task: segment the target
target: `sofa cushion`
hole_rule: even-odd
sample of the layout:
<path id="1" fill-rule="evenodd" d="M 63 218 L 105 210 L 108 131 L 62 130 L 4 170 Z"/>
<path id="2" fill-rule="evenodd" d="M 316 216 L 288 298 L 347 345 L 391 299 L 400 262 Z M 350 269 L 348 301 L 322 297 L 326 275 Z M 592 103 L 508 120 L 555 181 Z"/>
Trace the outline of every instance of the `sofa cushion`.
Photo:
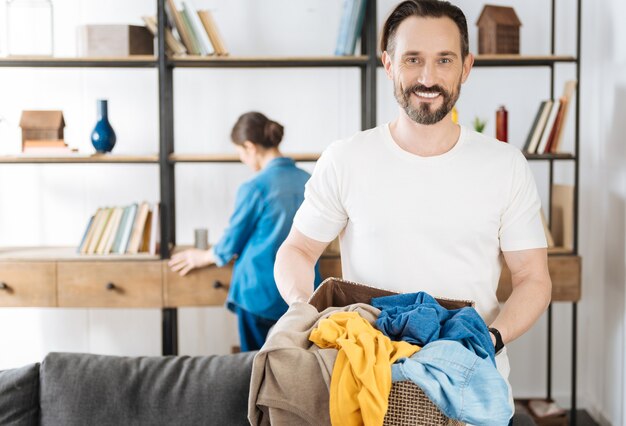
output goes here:
<path id="1" fill-rule="evenodd" d="M 196 425 L 201 424 L 224 425 L 247 425 L 247 403 L 252 363 L 255 352 L 229 355 L 198 357 L 179 356 L 159 357 L 119 357 L 84 354 L 52 353 L 45 358 L 41 367 L 41 425 L 47 425 L 121 424 L 144 425 Z"/>
<path id="2" fill-rule="evenodd" d="M 31 425 L 38 423 L 39 406 L 39 363 L 15 369 L 0 371 L 0 425 L 5 425 L 9 424 L 14 426 Z"/>

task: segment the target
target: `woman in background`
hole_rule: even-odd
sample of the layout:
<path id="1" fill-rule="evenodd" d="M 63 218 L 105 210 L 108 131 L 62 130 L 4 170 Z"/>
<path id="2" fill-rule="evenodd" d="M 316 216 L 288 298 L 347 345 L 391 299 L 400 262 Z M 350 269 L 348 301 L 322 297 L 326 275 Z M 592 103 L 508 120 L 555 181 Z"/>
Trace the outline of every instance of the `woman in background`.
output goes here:
<path id="1" fill-rule="evenodd" d="M 286 311 L 288 307 L 280 295 L 275 284 L 273 271 L 276 253 L 290 231 L 294 216 L 304 198 L 304 187 L 310 175 L 297 167 L 292 159 L 283 156 L 278 148 L 283 136 L 283 126 L 258 112 L 248 112 L 239 117 L 231 132 L 231 138 L 242 162 L 257 173 L 254 177 L 240 186 L 237 193 L 234 211 L 230 219 L 229 225 L 220 241 L 209 250 L 190 249 L 173 255 L 169 263 L 172 270 L 184 275 L 193 269 L 211 265 L 224 266 L 236 257 L 227 302 L 228 308 L 238 316 L 241 351 L 257 350 L 263 345 L 269 330 Z M 316 286 L 322 280 L 316 267 Z"/>

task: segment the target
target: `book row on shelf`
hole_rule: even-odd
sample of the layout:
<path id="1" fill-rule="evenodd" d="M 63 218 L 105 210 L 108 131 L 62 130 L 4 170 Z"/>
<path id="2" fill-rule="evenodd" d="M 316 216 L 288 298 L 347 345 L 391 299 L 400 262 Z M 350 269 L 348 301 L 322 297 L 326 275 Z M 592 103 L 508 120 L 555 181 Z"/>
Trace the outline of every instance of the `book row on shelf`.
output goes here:
<path id="1" fill-rule="evenodd" d="M 211 11 L 207 10 L 198 10 L 193 4 L 191 0 L 184 0 L 180 1 L 182 8 L 178 5 L 176 0 L 167 0 L 165 7 L 166 14 L 165 31 L 165 40 L 167 53 L 171 55 L 194 55 L 207 56 L 211 55 L 226 56 L 228 52 Z M 153 16 L 143 16 L 142 18 L 149 31 L 156 37 L 158 31 L 157 18 Z"/>
<path id="2" fill-rule="evenodd" d="M 155 256 L 159 249 L 160 241 L 160 206 L 159 202 L 151 203 L 143 202 L 120 207 L 99 207 L 89 220 L 81 241 L 77 249 L 78 254 L 96 254 L 100 255 L 117 254 L 136 254 L 145 252 Z"/>
<path id="3" fill-rule="evenodd" d="M 531 154 L 552 154 L 561 153 L 564 129 L 568 113 L 576 87 L 576 80 L 571 80 L 566 82 L 563 94 L 558 100 L 546 100 L 541 102 L 529 131 L 523 150 L 525 152 Z"/>

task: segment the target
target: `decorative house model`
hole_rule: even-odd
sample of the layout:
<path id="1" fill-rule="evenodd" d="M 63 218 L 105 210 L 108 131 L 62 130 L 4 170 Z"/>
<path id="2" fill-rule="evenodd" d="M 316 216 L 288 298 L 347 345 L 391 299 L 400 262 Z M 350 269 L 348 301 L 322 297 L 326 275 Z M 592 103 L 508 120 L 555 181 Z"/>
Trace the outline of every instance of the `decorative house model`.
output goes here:
<path id="1" fill-rule="evenodd" d="M 478 50 L 479 54 L 519 54 L 519 29 L 522 24 L 512 7 L 485 5 L 476 24 L 478 27 L 479 37 L 479 43 Z"/>
<path id="2" fill-rule="evenodd" d="M 65 124 L 62 111 L 55 110 L 49 111 L 23 111 L 21 116 L 20 125 L 22 132 L 22 150 L 24 150 L 25 141 L 56 141 L 64 139 L 64 130 Z"/>

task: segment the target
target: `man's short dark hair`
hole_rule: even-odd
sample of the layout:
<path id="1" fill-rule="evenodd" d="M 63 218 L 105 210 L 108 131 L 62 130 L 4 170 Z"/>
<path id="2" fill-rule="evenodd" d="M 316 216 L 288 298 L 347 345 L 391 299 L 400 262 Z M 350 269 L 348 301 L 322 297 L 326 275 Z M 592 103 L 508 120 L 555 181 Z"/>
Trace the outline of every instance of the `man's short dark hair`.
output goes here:
<path id="1" fill-rule="evenodd" d="M 395 48 L 395 36 L 397 29 L 403 20 L 411 16 L 422 17 L 430 17 L 435 18 L 448 17 L 456 24 L 460 32 L 461 38 L 461 54 L 463 61 L 469 52 L 469 48 L 467 22 L 464 14 L 461 9 L 447 1 L 431 0 L 406 0 L 396 6 L 387 19 L 383 27 L 380 47 L 382 52 L 386 51 L 393 55 Z"/>

